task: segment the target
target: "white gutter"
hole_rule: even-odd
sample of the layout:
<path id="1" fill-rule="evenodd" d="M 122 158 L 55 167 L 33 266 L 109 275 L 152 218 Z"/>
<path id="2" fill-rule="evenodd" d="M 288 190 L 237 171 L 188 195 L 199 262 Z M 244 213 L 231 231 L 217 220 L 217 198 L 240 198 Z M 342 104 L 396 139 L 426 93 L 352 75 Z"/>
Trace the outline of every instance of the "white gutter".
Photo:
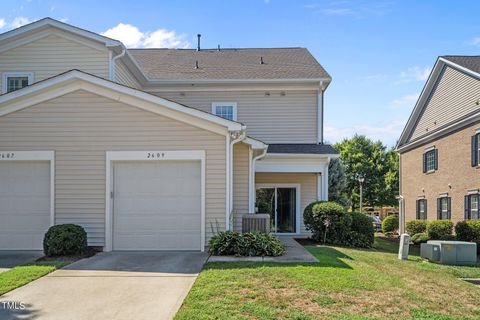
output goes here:
<path id="1" fill-rule="evenodd" d="M 116 79 L 116 75 L 115 64 L 116 60 L 124 56 L 126 52 L 126 48 L 122 46 L 122 52 L 118 55 L 117 55 L 111 59 L 110 70 L 110 80 L 115 81 Z"/>
<path id="2" fill-rule="evenodd" d="M 256 161 L 266 156 L 268 148 L 268 145 L 267 147 L 263 149 L 262 153 L 252 159 L 252 164 L 250 168 L 250 177 L 249 182 L 250 180 L 249 201 L 249 214 L 254 214 L 255 212 L 255 192 L 256 194 L 255 187 L 255 171 Z"/>

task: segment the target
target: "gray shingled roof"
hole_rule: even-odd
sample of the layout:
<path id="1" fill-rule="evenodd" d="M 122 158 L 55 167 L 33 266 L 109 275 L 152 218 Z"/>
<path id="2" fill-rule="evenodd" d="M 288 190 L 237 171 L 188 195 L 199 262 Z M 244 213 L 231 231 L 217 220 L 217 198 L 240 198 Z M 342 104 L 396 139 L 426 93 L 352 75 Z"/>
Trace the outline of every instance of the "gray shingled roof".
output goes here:
<path id="1" fill-rule="evenodd" d="M 325 144 L 269 144 L 268 147 L 267 153 L 282 153 L 311 154 L 339 154 L 331 145 Z"/>
<path id="2" fill-rule="evenodd" d="M 475 72 L 480 73 L 480 56 L 442 56 L 443 58 Z"/>
<path id="3" fill-rule="evenodd" d="M 230 79 L 234 80 L 245 79 L 308 79 L 331 78 L 325 70 L 315 59 L 306 48 L 246 48 L 244 49 L 221 49 L 220 51 L 211 49 L 203 49 L 199 51 L 192 49 L 129 49 L 129 51 L 149 79 L 154 80 L 181 80 Z M 198 60 L 198 69 L 194 68 Z M 260 64 L 262 58 L 265 64 Z"/>

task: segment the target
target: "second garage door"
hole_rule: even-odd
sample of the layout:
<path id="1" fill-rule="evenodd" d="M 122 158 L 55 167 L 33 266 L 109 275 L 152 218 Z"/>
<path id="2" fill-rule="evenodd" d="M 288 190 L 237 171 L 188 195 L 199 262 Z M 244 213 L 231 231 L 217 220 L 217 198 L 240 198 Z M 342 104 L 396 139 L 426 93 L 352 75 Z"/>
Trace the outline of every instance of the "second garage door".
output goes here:
<path id="1" fill-rule="evenodd" d="M 139 161 L 137 162 L 117 162 L 113 164 L 114 188 L 113 215 L 113 250 L 201 250 L 201 238 L 201 172 L 200 161 L 159 161 L 151 162 Z"/>

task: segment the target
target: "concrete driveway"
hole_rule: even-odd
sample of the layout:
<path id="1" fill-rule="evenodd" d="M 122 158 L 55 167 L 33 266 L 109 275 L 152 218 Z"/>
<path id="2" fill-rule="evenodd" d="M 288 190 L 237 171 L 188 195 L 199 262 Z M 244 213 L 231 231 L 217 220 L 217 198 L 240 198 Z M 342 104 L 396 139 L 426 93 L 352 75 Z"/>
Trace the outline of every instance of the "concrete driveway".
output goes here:
<path id="1" fill-rule="evenodd" d="M 6 251 L 0 250 L 0 272 L 6 271 L 18 265 L 29 263 L 34 261 L 43 255 L 43 251 Z"/>
<path id="2" fill-rule="evenodd" d="M 111 252 L 101 253 L 91 258 L 79 261 L 29 284 L 6 294 L 0 297 L 0 319 L 83 319 L 87 320 L 102 319 L 172 319 L 189 291 L 208 256 L 206 253 L 194 252 Z M 25 304 L 25 310 L 6 310 L 1 301 L 14 301 Z"/>

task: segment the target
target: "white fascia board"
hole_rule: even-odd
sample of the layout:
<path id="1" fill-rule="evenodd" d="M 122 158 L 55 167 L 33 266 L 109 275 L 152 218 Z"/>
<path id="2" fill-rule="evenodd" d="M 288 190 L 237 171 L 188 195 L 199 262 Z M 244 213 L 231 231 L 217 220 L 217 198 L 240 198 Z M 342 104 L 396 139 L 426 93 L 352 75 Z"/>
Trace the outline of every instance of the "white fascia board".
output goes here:
<path id="1" fill-rule="evenodd" d="M 53 78 L 45 80 L 19 90 L 0 96 L 0 116 L 22 109 L 29 106 L 75 90 L 82 89 L 102 95 L 106 96 L 112 99 L 149 111 L 165 115 L 181 121 L 178 113 L 190 116 L 188 119 L 183 119 L 193 125 L 198 124 L 196 120 L 202 120 L 211 124 L 220 126 L 225 128 L 229 131 L 244 131 L 246 128 L 243 124 L 225 119 L 193 108 L 187 107 L 171 101 L 128 87 L 75 70 L 74 70 Z M 20 102 L 16 100 L 38 92 L 44 90 L 52 89 L 57 86 L 59 87 L 44 95 L 40 101 L 39 95 L 34 99 L 27 100 Z M 176 115 L 171 113 L 166 115 L 166 110 L 175 111 Z M 160 106 L 165 108 L 165 110 L 161 110 Z M 75 85 L 76 80 L 81 80 Z M 11 102 L 15 102 L 9 105 L 7 105 Z"/>
<path id="2" fill-rule="evenodd" d="M 252 149 L 264 149 L 268 148 L 268 145 L 261 141 L 247 136 L 242 142 L 251 146 Z"/>
<path id="3" fill-rule="evenodd" d="M 50 26 L 76 34 L 83 37 L 88 38 L 95 41 L 103 43 L 108 47 L 115 46 L 119 46 L 123 44 L 120 41 L 109 38 L 96 33 L 92 32 L 70 25 L 51 18 L 45 18 L 4 33 L 0 35 L 0 42 L 35 30 L 46 26 Z"/>
<path id="4" fill-rule="evenodd" d="M 449 60 L 442 57 L 440 57 L 439 60 L 443 62 L 447 65 L 471 76 L 476 78 L 480 79 L 480 73 L 478 73 L 469 69 L 459 65 Z"/>
<path id="5" fill-rule="evenodd" d="M 186 84 L 184 83 L 193 84 L 215 84 L 224 83 L 233 84 L 254 83 L 258 84 L 267 83 L 319 83 L 323 81 L 323 83 L 329 83 L 331 79 L 329 78 L 308 78 L 300 79 L 302 78 L 294 79 L 188 79 L 166 80 L 161 80 L 148 78 L 149 84 Z"/>

